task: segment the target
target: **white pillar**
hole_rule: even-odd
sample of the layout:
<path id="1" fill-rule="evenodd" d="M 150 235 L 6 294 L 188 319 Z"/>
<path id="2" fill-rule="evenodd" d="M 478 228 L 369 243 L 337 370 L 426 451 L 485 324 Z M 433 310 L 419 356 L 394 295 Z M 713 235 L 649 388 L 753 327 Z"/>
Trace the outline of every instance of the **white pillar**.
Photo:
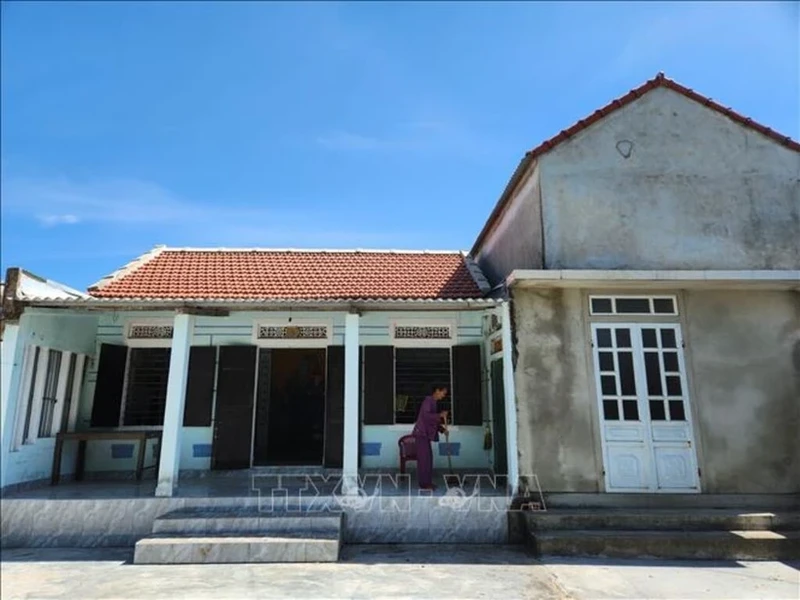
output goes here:
<path id="1" fill-rule="evenodd" d="M 354 314 L 346 314 L 345 338 L 344 418 L 343 478 L 343 492 L 347 494 L 356 493 L 358 488 L 359 422 L 359 314 Z"/>
<path id="2" fill-rule="evenodd" d="M 155 496 L 172 496 L 178 482 L 182 427 L 184 410 L 190 348 L 193 331 L 194 318 L 186 314 L 179 314 L 174 317 L 174 322 L 163 429 L 161 442 L 158 481 Z"/>
<path id="3" fill-rule="evenodd" d="M 508 467 L 508 478 L 512 494 L 517 494 L 519 486 L 519 472 L 517 439 L 518 435 L 516 397 L 514 381 L 513 346 L 511 327 L 510 300 L 502 303 L 502 327 L 503 377 L 505 408 Z"/>

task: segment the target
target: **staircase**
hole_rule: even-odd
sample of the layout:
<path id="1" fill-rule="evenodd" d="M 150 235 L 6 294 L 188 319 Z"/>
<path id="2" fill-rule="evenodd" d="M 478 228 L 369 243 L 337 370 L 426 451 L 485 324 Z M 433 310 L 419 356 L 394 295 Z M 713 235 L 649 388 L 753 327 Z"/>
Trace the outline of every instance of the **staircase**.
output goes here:
<path id="1" fill-rule="evenodd" d="M 620 558 L 700 559 L 737 560 L 783 560 L 800 558 L 800 512 L 789 511 L 775 512 L 754 512 L 725 509 L 556 509 L 544 512 L 524 512 L 524 534 L 528 545 L 538 556 L 598 556 Z"/>
<path id="2" fill-rule="evenodd" d="M 266 512 L 245 508 L 186 508 L 164 514 L 154 521 L 153 534 L 135 543 L 134 564 L 231 563 L 324 562 L 334 562 L 338 560 L 341 543 L 342 512 L 275 511 Z"/>

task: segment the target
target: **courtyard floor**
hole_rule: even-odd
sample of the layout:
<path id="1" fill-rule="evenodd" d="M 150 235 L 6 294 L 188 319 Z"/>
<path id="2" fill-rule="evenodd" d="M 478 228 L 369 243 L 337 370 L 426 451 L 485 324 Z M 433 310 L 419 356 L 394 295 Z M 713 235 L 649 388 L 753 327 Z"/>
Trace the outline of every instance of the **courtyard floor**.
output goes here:
<path id="1" fill-rule="evenodd" d="M 343 549 L 341 562 L 334 564 L 269 564 L 156 566 L 131 564 L 133 549 L 3 549 L 0 567 L 0 595 L 4 599 L 170 599 L 319 598 L 403 598 L 470 599 L 475 598 L 576 599 L 757 599 L 797 599 L 800 595 L 800 562 L 700 562 L 587 559 L 556 559 L 536 560 L 517 547 L 428 545 L 424 546 L 348 546 Z"/>

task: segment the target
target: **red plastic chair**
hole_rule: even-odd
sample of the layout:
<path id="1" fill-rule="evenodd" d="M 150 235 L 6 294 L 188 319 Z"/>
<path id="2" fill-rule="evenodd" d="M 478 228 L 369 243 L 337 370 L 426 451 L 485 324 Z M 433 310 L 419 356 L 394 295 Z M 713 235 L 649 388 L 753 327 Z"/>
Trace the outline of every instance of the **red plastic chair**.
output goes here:
<path id="1" fill-rule="evenodd" d="M 405 435 L 398 440 L 400 465 L 400 474 L 406 474 L 406 462 L 411 461 L 416 461 L 417 459 L 415 437 L 412 435 Z"/>

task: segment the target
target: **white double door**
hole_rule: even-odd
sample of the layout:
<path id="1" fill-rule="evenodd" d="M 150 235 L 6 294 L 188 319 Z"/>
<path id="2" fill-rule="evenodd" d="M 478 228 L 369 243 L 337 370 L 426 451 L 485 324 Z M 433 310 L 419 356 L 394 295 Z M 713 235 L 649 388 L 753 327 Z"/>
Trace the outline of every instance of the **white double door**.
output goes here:
<path id="1" fill-rule="evenodd" d="M 699 492 L 698 472 L 680 328 L 677 324 L 609 324 L 592 325 L 593 353 L 598 395 L 606 490 L 610 492 Z"/>

